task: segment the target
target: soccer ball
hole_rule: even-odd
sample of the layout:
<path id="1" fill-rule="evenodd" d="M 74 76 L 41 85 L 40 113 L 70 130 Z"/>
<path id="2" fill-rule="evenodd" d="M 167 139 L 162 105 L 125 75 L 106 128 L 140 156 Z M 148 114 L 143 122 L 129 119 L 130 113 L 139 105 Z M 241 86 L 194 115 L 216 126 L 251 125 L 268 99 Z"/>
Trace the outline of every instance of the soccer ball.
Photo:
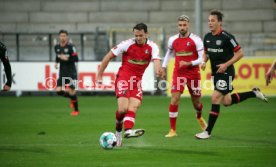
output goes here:
<path id="1" fill-rule="evenodd" d="M 117 140 L 117 139 L 114 133 L 110 132 L 105 132 L 100 136 L 99 143 L 100 141 L 100 146 L 105 149 L 111 149 L 116 146 Z"/>

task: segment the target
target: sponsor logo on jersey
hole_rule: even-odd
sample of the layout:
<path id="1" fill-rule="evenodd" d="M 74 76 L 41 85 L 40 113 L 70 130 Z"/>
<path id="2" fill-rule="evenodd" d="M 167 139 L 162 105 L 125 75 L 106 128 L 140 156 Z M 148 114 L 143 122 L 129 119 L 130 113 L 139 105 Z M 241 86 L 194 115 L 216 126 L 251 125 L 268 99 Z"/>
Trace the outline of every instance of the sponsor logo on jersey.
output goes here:
<path id="1" fill-rule="evenodd" d="M 207 50 L 208 52 L 221 53 L 223 52 L 223 49 L 219 49 L 221 48 L 217 49 L 209 48 Z"/>
<path id="2" fill-rule="evenodd" d="M 148 63 L 149 62 L 145 60 L 141 60 L 129 59 L 128 62 L 132 64 L 140 65 L 144 65 Z"/>
<path id="3" fill-rule="evenodd" d="M 193 53 L 194 52 L 176 52 L 176 56 L 191 56 Z"/>
<path id="4" fill-rule="evenodd" d="M 205 42 L 210 43 L 210 41 L 208 40 Z"/>
<path id="5" fill-rule="evenodd" d="M 64 48 L 64 52 L 67 53 L 69 51 L 68 48 Z"/>
<path id="6" fill-rule="evenodd" d="M 216 45 L 221 45 L 222 43 L 222 41 L 221 40 L 217 40 L 216 43 Z"/>
<path id="7" fill-rule="evenodd" d="M 149 54 L 149 50 L 147 48 L 145 51 L 145 54 Z"/>
<path id="8" fill-rule="evenodd" d="M 234 48 L 238 45 L 237 44 L 232 38 L 230 41 Z"/>

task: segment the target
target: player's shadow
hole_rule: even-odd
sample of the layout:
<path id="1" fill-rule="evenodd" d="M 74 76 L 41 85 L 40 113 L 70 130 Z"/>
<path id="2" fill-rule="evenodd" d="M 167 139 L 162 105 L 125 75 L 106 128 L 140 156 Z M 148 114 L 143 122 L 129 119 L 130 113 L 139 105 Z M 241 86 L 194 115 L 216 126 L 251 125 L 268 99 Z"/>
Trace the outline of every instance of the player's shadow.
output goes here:
<path id="1" fill-rule="evenodd" d="M 44 149 L 40 148 L 24 148 L 20 147 L 19 149 L 19 147 L 11 146 L 0 146 L 0 152 L 23 152 L 38 153 L 46 153 L 46 154 L 50 153 L 50 152 Z"/>

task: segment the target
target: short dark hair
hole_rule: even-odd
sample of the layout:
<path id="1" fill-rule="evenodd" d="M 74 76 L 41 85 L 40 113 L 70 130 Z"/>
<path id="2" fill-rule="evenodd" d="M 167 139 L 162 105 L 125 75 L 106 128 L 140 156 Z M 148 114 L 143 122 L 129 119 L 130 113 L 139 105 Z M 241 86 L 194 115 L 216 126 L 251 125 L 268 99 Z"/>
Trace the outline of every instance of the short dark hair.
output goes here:
<path id="1" fill-rule="evenodd" d="M 63 33 L 66 33 L 64 34 L 68 35 L 68 31 L 63 29 L 62 28 L 59 32 L 59 35 Z"/>
<path id="2" fill-rule="evenodd" d="M 218 21 L 222 22 L 224 16 L 222 12 L 216 9 L 214 9 L 210 11 L 210 15 L 216 15 L 218 20 Z"/>
<path id="3" fill-rule="evenodd" d="M 143 23 L 140 23 L 138 24 L 133 27 L 133 32 L 135 29 L 140 31 L 143 30 L 145 31 L 143 32 L 147 33 L 148 29 L 147 31 L 147 25 Z"/>

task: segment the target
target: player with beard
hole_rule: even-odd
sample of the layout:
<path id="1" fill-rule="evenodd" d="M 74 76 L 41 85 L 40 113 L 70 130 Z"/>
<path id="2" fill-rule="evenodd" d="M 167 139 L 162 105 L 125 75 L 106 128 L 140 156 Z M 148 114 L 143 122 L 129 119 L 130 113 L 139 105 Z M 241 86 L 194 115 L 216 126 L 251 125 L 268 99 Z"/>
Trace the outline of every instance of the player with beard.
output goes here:
<path id="1" fill-rule="evenodd" d="M 177 136 L 176 129 L 176 123 L 178 115 L 178 110 L 180 99 L 186 85 L 187 85 L 196 114 L 196 118 L 200 125 L 201 129 L 205 130 L 206 126 L 206 123 L 202 116 L 202 112 L 203 106 L 201 101 L 200 70 L 198 65 L 202 63 L 203 49 L 203 43 L 200 37 L 190 32 L 189 28 L 190 24 L 190 20 L 188 16 L 182 14 L 178 19 L 178 27 L 179 33 L 170 37 L 168 41 L 168 49 L 162 65 L 164 74 L 166 72 L 166 68 L 170 58 L 174 56 L 175 60 L 172 83 L 171 88 L 171 99 L 169 108 L 170 126 L 170 132 L 164 137 L 173 137 Z"/>

